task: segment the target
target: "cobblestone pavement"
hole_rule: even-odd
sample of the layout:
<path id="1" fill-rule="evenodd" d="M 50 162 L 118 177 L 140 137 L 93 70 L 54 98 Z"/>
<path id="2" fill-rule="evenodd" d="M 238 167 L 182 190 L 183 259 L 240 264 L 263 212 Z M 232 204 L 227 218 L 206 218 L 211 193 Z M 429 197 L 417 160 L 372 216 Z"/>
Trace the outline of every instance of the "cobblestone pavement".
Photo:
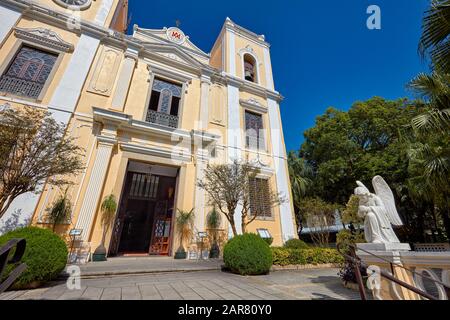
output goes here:
<path id="1" fill-rule="evenodd" d="M 264 276 L 244 277 L 219 271 L 180 272 L 143 275 L 134 275 L 81 279 L 81 290 L 69 290 L 64 282 L 52 283 L 46 287 L 33 290 L 7 292 L 0 295 L 0 300 L 35 300 L 39 299 L 54 300 L 72 300 L 76 299 L 99 300 L 182 300 L 215 300 L 219 299 L 232 300 L 260 300 L 299 299 L 303 300 L 318 299 L 359 300 L 359 293 L 343 287 L 337 275 L 337 269 L 307 269 L 296 271 L 277 271 Z"/>

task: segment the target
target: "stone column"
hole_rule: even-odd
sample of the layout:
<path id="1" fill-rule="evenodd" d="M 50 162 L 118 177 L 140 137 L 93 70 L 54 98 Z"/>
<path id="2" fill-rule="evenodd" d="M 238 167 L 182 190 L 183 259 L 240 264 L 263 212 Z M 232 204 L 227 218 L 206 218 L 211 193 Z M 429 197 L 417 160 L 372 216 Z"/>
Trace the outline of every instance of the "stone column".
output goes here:
<path id="1" fill-rule="evenodd" d="M 87 188 L 86 189 L 84 198 L 76 224 L 76 229 L 82 229 L 82 240 L 88 242 L 92 225 L 97 209 L 99 200 L 110 160 L 113 148 L 115 144 L 115 140 L 111 139 L 98 138 L 98 143 L 97 154 L 92 169 Z"/>
<path id="2" fill-rule="evenodd" d="M 129 50 L 127 50 L 122 66 L 119 76 L 115 92 L 113 97 L 112 104 L 112 109 L 119 111 L 123 111 L 128 93 L 129 88 L 133 75 L 137 60 L 137 52 L 133 52 Z"/>

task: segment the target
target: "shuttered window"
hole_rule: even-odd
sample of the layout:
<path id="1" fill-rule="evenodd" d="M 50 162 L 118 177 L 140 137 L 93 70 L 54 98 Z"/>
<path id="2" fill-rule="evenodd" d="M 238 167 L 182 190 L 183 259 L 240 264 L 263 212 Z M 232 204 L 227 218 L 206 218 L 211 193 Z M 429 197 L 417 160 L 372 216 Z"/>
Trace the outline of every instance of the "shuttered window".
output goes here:
<path id="1" fill-rule="evenodd" d="M 250 178 L 249 182 L 250 186 L 250 191 L 249 189 L 250 197 L 250 214 L 254 216 L 270 218 L 272 217 L 272 211 L 269 197 L 270 191 L 269 180 L 260 178 Z"/>

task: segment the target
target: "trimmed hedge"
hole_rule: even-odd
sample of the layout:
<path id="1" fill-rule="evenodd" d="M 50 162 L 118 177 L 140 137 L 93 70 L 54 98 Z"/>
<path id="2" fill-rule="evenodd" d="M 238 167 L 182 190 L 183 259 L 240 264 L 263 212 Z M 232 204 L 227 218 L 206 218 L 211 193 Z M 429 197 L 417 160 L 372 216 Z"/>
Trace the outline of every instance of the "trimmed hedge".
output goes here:
<path id="1" fill-rule="evenodd" d="M 299 239 L 294 239 L 296 238 L 286 241 L 283 247 L 285 248 L 296 249 L 307 249 L 311 247 L 306 243 L 303 241 Z"/>
<path id="2" fill-rule="evenodd" d="M 66 243 L 60 237 L 49 230 L 35 227 L 27 227 L 12 231 L 0 237 L 0 246 L 6 244 L 9 240 L 17 238 L 22 238 L 26 239 L 26 247 L 24 255 L 21 262 L 27 263 L 27 268 L 17 280 L 12 287 L 12 289 L 23 289 L 36 287 L 44 282 L 52 280 L 57 277 L 66 265 L 68 253 Z M 7 276 L 14 266 L 8 266 L 4 276 Z"/>
<path id="3" fill-rule="evenodd" d="M 243 275 L 255 275 L 266 274 L 269 272 L 272 265 L 272 252 L 268 244 L 259 235 L 248 233 L 236 236 L 229 241 L 224 247 L 223 256 L 225 266 L 230 269 L 233 273 L 237 273 Z"/>
<path id="4" fill-rule="evenodd" d="M 334 264 L 343 263 L 344 259 L 339 253 L 336 249 L 324 248 L 295 249 L 285 248 L 280 248 L 272 248 L 273 261 L 273 265 L 283 266 L 292 265 L 322 264 Z"/>

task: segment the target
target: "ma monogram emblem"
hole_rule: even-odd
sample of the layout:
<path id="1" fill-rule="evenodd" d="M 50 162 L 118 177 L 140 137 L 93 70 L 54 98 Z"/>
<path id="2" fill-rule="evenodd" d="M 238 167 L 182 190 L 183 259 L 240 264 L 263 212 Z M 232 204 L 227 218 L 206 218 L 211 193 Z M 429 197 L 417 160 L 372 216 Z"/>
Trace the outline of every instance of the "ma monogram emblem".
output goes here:
<path id="1" fill-rule="evenodd" d="M 168 28 L 166 33 L 168 40 L 169 40 L 175 43 L 180 44 L 184 43 L 184 42 L 186 38 L 184 32 L 179 29 L 175 27 L 170 27 L 172 28 Z"/>

